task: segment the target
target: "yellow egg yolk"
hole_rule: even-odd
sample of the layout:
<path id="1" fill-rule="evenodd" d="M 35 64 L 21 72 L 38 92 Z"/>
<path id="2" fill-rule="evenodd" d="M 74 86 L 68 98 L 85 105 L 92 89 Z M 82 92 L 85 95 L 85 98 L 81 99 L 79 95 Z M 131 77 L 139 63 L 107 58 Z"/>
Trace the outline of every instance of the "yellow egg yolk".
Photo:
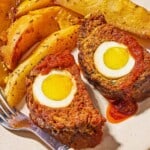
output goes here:
<path id="1" fill-rule="evenodd" d="M 127 63 L 129 59 L 129 53 L 127 49 L 120 47 L 111 47 L 113 48 L 109 48 L 104 54 L 104 55 L 103 59 L 105 64 L 108 68 L 116 70 L 121 68 L 125 66 Z"/>
<path id="2" fill-rule="evenodd" d="M 62 100 L 68 96 L 71 91 L 73 84 L 71 78 L 68 77 L 68 76 L 56 74 L 54 74 L 49 76 L 43 81 L 42 86 L 42 90 L 45 95 L 46 96 L 50 99 L 55 100 L 57 101 Z"/>

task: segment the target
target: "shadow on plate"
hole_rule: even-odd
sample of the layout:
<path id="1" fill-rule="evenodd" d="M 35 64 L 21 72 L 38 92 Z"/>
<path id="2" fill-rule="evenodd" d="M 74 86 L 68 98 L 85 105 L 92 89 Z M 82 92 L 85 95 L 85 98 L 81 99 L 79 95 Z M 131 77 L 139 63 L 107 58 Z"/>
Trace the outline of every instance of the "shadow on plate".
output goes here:
<path id="1" fill-rule="evenodd" d="M 143 113 L 147 110 L 150 109 L 150 97 L 148 98 L 143 101 L 138 103 L 138 110 L 136 114 L 137 115 L 139 115 Z"/>
<path id="2" fill-rule="evenodd" d="M 108 129 L 106 122 L 104 126 L 103 133 L 102 142 L 94 148 L 88 148 L 83 150 L 117 150 L 118 146 L 119 148 L 121 144 L 118 142 L 116 140 L 110 133 L 109 128 Z M 89 85 L 88 81 L 83 78 L 81 79 L 85 81 L 84 82 L 86 86 L 87 90 L 88 90 L 91 97 L 95 106 L 100 112 L 102 111 L 100 107 L 103 107 L 101 106 L 100 106 L 94 92 L 93 91 L 93 87 L 90 85 Z"/>
<path id="3" fill-rule="evenodd" d="M 107 126 L 105 124 L 103 136 L 101 143 L 94 148 L 88 148 L 83 150 L 117 150 L 118 148 L 118 146 L 119 148 L 121 144 L 117 142 L 115 138 L 111 135 Z"/>
<path id="4" fill-rule="evenodd" d="M 119 148 L 121 144 L 117 142 L 115 138 L 111 135 L 107 126 L 105 126 L 104 129 L 104 133 L 103 138 L 101 144 L 100 144 L 94 149 L 97 150 L 117 150 L 118 148 L 118 146 Z"/>
<path id="5" fill-rule="evenodd" d="M 49 149 L 46 144 L 41 141 L 38 137 L 31 133 L 26 131 L 20 131 L 18 132 L 12 131 L 12 133 L 18 136 L 25 138 L 34 140 L 40 143 L 44 146 L 46 146 L 44 147 L 48 150 Z"/>

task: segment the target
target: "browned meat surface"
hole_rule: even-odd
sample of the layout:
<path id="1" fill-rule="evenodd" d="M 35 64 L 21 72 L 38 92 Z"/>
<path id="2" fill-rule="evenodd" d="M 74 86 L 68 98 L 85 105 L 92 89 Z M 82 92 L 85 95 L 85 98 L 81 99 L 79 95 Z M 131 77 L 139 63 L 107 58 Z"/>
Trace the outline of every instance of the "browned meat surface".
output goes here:
<path id="1" fill-rule="evenodd" d="M 141 46 L 139 44 L 130 34 L 111 25 L 106 23 L 106 21 L 98 18 L 104 18 L 103 16 L 95 14 L 97 16 L 92 15 L 87 18 L 81 27 L 79 35 L 78 47 L 80 51 L 79 56 L 79 61 L 82 69 L 85 76 L 89 81 L 91 83 L 113 104 L 117 107 L 119 112 L 126 114 L 132 114 L 136 109 L 136 105 L 134 104 L 136 101 L 140 101 L 145 98 L 150 96 L 150 85 L 149 87 L 150 79 L 150 54 Z M 111 79 L 104 76 L 100 73 L 98 71 L 95 67 L 93 59 L 94 52 L 95 52 L 99 45 L 106 41 L 115 41 L 123 44 L 128 47 L 130 52 L 134 58 L 136 62 L 134 67 L 130 73 L 120 78 L 116 79 Z"/>
<path id="2" fill-rule="evenodd" d="M 28 77 L 27 82 L 27 99 L 26 97 L 27 102 L 30 112 L 31 120 L 39 126 L 49 132 L 59 140 L 64 143 L 72 147 L 77 148 L 93 147 L 100 143 L 102 135 L 102 127 L 104 123 L 105 119 L 100 115 L 98 110 L 94 106 L 85 86 L 80 77 L 80 72 L 78 67 L 75 63 L 72 55 L 67 52 L 60 54 L 50 55 L 40 62 L 32 71 Z M 70 72 L 74 77 L 77 84 L 77 92 L 75 95 L 73 100 L 69 106 L 62 108 L 51 108 L 43 105 L 34 100 L 32 90 L 32 85 L 36 76 L 41 73 L 46 75 L 50 70 L 55 68 L 64 69 Z"/>

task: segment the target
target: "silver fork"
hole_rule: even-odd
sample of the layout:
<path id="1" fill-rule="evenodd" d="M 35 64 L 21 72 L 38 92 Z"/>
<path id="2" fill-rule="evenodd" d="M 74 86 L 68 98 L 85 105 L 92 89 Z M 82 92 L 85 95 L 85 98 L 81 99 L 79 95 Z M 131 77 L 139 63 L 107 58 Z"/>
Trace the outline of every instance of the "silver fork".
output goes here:
<path id="1" fill-rule="evenodd" d="M 27 131 L 31 132 L 41 139 L 50 149 L 55 150 L 73 150 L 73 148 L 69 148 L 69 147 L 61 143 L 47 133 L 45 132 L 40 128 L 31 122 L 31 120 L 27 116 L 13 108 L 10 107 L 7 102 L 3 92 L 2 88 L 0 88 L 0 124 L 4 127 L 9 130 L 18 131 Z"/>

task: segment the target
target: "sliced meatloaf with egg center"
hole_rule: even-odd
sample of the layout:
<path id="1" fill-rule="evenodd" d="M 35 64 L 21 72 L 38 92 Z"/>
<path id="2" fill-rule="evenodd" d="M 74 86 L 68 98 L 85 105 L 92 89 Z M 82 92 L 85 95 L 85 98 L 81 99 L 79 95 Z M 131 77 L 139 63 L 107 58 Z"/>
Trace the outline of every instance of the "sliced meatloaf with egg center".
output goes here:
<path id="1" fill-rule="evenodd" d="M 138 101 L 141 101 L 150 96 L 150 53 L 140 45 L 134 37 L 128 33 L 113 26 L 107 23 L 103 15 L 98 14 L 94 13 L 96 14 L 89 15 L 83 22 L 80 29 L 79 34 L 78 42 L 79 56 L 79 62 L 82 70 L 85 76 L 91 84 L 93 84 L 115 107 L 119 112 L 128 115 L 132 114 L 136 111 L 136 107 L 135 103 Z M 101 73 L 97 68 L 94 62 L 94 55 L 99 46 L 105 42 L 109 42 L 110 41 L 116 42 L 124 45 L 128 48 L 130 53 L 135 61 L 134 66 L 130 72 L 123 76 L 114 79 L 106 76 Z"/>
<path id="2" fill-rule="evenodd" d="M 27 89 L 26 99 L 28 107 L 30 111 L 30 116 L 34 123 L 51 134 L 57 139 L 61 141 L 61 142 L 77 149 L 89 147 L 93 147 L 100 143 L 102 136 L 102 127 L 105 121 L 99 112 L 99 110 L 94 107 L 92 100 L 83 82 L 80 77 L 80 71 L 78 67 L 75 63 L 73 56 L 67 51 L 59 53 L 45 57 L 31 72 L 26 81 Z M 42 75 L 46 75 L 55 69 L 61 71 L 65 70 L 71 74 L 75 81 L 77 89 L 70 103 L 65 106 L 60 106 L 56 105 L 57 108 L 44 105 L 38 101 L 39 97 L 36 99 L 33 92 L 33 85 L 35 81 L 37 76 Z"/>

